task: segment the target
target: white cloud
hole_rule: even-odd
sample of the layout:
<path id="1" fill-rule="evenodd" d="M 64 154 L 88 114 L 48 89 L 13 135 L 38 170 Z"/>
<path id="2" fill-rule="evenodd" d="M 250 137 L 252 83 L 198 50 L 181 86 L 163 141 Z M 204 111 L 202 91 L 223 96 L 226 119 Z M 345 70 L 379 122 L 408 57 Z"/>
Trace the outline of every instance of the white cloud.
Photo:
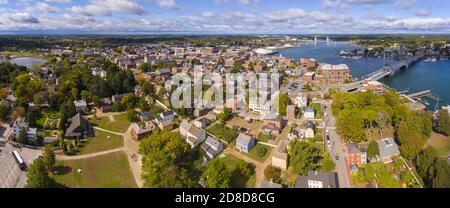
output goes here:
<path id="1" fill-rule="evenodd" d="M 143 15 L 147 13 L 145 9 L 133 0 L 91 0 L 91 4 L 83 7 L 81 6 L 74 6 L 71 8 L 72 12 L 82 15 L 89 16 L 111 16 L 113 12 L 130 14 L 139 15 Z"/>
<path id="2" fill-rule="evenodd" d="M 178 7 L 175 1 L 176 0 L 152 0 L 157 3 L 160 7 L 168 9 L 177 9 Z"/>
<path id="3" fill-rule="evenodd" d="M 285 10 L 281 10 L 272 12 L 265 15 L 267 19 L 271 20 L 272 21 L 286 21 L 294 19 L 302 18 L 306 16 L 306 12 L 302 9 L 298 8 L 290 8 L 292 9 Z"/>
<path id="4" fill-rule="evenodd" d="M 51 6 L 46 3 L 40 2 L 39 2 L 35 4 L 35 8 L 40 11 L 46 13 L 56 13 L 60 11 L 58 8 L 54 7 Z"/>
<path id="5" fill-rule="evenodd" d="M 35 24 L 40 23 L 39 19 L 32 15 L 26 12 L 19 12 L 15 13 L 5 13 L 0 15 L 0 22 L 4 24 Z"/>

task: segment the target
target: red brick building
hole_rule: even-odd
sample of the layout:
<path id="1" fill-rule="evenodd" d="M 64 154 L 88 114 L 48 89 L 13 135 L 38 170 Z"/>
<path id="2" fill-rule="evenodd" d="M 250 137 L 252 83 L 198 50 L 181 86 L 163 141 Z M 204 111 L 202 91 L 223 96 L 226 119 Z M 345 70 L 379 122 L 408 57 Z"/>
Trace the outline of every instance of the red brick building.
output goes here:
<path id="1" fill-rule="evenodd" d="M 318 67 L 317 71 L 320 76 L 316 76 L 317 80 L 322 82 L 333 83 L 341 83 L 345 81 L 346 80 L 350 80 L 351 78 L 350 71 L 349 67 L 345 64 L 334 65 L 328 64 L 323 64 Z"/>
<path id="2" fill-rule="evenodd" d="M 359 166 L 360 164 L 364 164 L 366 159 L 366 155 L 365 151 L 361 150 L 356 143 L 350 143 L 348 144 L 347 145 L 348 156 L 347 159 L 347 165 L 350 166 L 354 165 Z"/>

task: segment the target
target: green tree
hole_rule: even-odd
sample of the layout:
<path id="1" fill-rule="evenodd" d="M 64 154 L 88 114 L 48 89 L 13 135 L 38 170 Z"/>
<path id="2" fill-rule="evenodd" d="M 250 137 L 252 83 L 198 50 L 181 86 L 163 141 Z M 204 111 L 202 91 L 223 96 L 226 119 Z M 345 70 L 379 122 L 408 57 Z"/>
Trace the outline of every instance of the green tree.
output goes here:
<path id="1" fill-rule="evenodd" d="M 204 173 L 204 175 L 206 178 L 206 187 L 209 188 L 230 188 L 231 186 L 231 179 L 232 175 L 230 171 L 226 168 L 224 161 L 218 158 L 218 159 L 213 160 L 209 163 L 208 167 Z"/>
<path id="2" fill-rule="evenodd" d="M 0 104 L 0 121 L 5 120 L 8 114 L 8 107 L 2 104 Z"/>
<path id="3" fill-rule="evenodd" d="M 435 126 L 435 131 L 437 132 L 445 135 L 448 136 L 450 135 L 450 118 L 449 113 L 447 110 L 441 109 L 438 114 L 438 119 Z"/>
<path id="4" fill-rule="evenodd" d="M 427 187 L 446 188 L 450 188 L 450 166 L 446 160 L 441 159 L 436 151 L 433 147 L 428 147 L 421 151 L 417 156 L 415 160 L 415 165 L 418 173 L 421 177 Z"/>
<path id="5" fill-rule="evenodd" d="M 28 188 L 48 188 L 52 187 L 53 183 L 53 180 L 49 177 L 48 172 L 48 170 L 45 163 L 42 159 L 43 158 L 38 158 L 29 166 L 27 176 L 27 183 L 25 187 Z"/>
<path id="6" fill-rule="evenodd" d="M 323 155 L 322 161 L 322 165 L 321 170 L 325 172 L 331 172 L 335 169 L 335 165 L 328 152 L 324 152 Z"/>
<path id="7" fill-rule="evenodd" d="M 254 168 L 248 163 L 243 160 L 238 160 L 237 164 L 237 168 L 241 174 L 242 175 L 248 177 L 250 177 L 253 173 L 254 175 Z"/>
<path id="8" fill-rule="evenodd" d="M 375 141 L 371 141 L 368 146 L 367 151 L 367 156 L 368 158 L 372 158 L 376 157 L 379 153 L 379 147 L 377 142 Z"/>
<path id="9" fill-rule="evenodd" d="M 48 145 L 46 145 L 43 152 L 43 157 L 42 159 L 48 170 L 51 171 L 53 170 L 56 160 L 56 157 L 54 152 L 52 148 Z"/>
<path id="10" fill-rule="evenodd" d="M 220 121 L 224 121 L 228 120 L 231 116 L 231 114 L 232 114 L 230 109 L 228 108 L 224 108 L 224 112 L 221 113 L 217 115 L 217 117 Z"/>
<path id="11" fill-rule="evenodd" d="M 281 170 L 278 168 L 271 165 L 268 165 L 264 170 L 264 175 L 266 180 L 272 181 L 276 183 L 282 182 L 281 181 Z"/>
<path id="12" fill-rule="evenodd" d="M 19 134 L 17 140 L 19 143 L 24 144 L 28 144 L 27 132 L 25 128 L 21 128 L 23 129 L 20 129 Z"/>
<path id="13" fill-rule="evenodd" d="M 290 158 L 290 163 L 293 168 L 294 172 L 300 175 L 306 175 L 308 171 L 318 169 L 319 167 L 318 163 L 321 156 L 320 149 L 313 144 L 297 140 L 290 143 L 290 148 L 289 152 Z"/>
<path id="14" fill-rule="evenodd" d="M 164 187 L 168 188 L 197 187 L 200 175 L 200 171 L 194 163 L 199 159 L 196 149 L 191 149 L 178 132 L 164 132 L 154 133 L 147 138 L 141 141 L 139 152 L 143 155 L 142 164 L 142 175 L 145 187 Z"/>

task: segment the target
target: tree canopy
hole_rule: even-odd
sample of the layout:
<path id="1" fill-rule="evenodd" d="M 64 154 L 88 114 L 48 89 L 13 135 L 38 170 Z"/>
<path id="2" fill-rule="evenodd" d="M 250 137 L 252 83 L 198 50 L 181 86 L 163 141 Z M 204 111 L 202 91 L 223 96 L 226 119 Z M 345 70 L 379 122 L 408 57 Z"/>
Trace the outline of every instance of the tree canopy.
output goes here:
<path id="1" fill-rule="evenodd" d="M 289 153 L 290 157 L 290 163 L 293 168 L 294 172 L 300 175 L 306 175 L 309 170 L 315 170 L 319 168 L 319 161 L 321 157 L 321 153 L 320 149 L 313 144 L 297 140 L 295 140 L 290 143 L 290 148 Z"/>
<path id="2" fill-rule="evenodd" d="M 191 187 L 197 187 L 201 171 L 197 168 L 198 166 L 195 162 L 199 160 L 197 149 L 191 149 L 178 132 L 164 132 L 154 133 L 147 138 L 141 141 L 139 152 L 143 155 L 142 163 L 142 175 L 145 183 L 144 184 L 145 187 L 168 187 L 172 188 Z"/>
<path id="3" fill-rule="evenodd" d="M 27 181 L 26 188 L 49 188 L 53 186 L 54 184 L 53 180 L 49 177 L 48 172 L 47 166 L 42 158 L 38 158 L 29 166 L 27 176 Z"/>
<path id="4" fill-rule="evenodd" d="M 209 188 L 231 188 L 231 181 L 232 173 L 227 169 L 225 164 L 224 161 L 219 158 L 216 159 L 211 161 L 208 166 L 205 172 L 204 171 L 204 175 L 206 178 L 206 187 Z"/>
<path id="5" fill-rule="evenodd" d="M 436 132 L 449 136 L 450 134 L 450 116 L 448 111 L 443 109 L 441 109 L 438 113 L 438 118 L 434 129 L 435 129 Z"/>
<path id="6" fill-rule="evenodd" d="M 445 159 L 441 159 L 436 151 L 433 147 L 428 147 L 422 151 L 416 156 L 415 163 L 418 174 L 420 175 L 424 182 L 427 187 L 440 188 L 450 188 L 450 165 Z"/>

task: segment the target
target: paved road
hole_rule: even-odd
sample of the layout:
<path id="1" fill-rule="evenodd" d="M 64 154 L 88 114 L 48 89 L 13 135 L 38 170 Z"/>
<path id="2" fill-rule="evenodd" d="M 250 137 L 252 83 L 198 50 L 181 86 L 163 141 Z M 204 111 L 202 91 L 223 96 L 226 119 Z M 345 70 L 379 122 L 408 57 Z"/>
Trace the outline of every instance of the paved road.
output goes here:
<path id="1" fill-rule="evenodd" d="M 56 155 L 56 159 L 59 160 L 75 160 L 86 159 L 99 156 L 110 154 L 116 152 L 122 151 L 126 148 L 122 147 L 121 147 L 119 148 L 114 149 L 98 152 L 93 153 L 89 154 L 86 154 L 74 156 L 60 155 Z"/>
<path id="2" fill-rule="evenodd" d="M 328 114 L 327 123 L 325 129 L 325 133 L 328 128 L 330 134 L 331 146 L 331 150 L 327 147 L 328 150 L 331 154 L 335 163 L 335 168 L 338 174 L 339 186 L 341 188 L 350 188 L 351 186 L 347 169 L 347 165 L 345 161 L 346 156 L 345 149 L 344 145 L 340 136 L 336 133 L 335 128 L 335 124 L 336 120 L 334 116 L 332 115 L 331 110 L 331 102 L 324 103 L 324 105 L 327 108 L 323 110 Z M 338 156 L 339 159 L 336 161 L 334 156 Z"/>

